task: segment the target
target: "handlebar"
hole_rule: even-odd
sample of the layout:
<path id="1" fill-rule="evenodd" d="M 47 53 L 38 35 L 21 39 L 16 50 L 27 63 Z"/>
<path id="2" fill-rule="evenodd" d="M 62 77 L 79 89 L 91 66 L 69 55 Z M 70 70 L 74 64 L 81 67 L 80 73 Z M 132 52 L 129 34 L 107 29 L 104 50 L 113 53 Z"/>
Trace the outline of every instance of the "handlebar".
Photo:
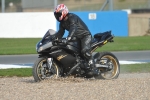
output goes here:
<path id="1" fill-rule="evenodd" d="M 67 39 L 56 39 L 51 42 L 55 45 L 66 45 L 67 43 Z"/>
<path id="2" fill-rule="evenodd" d="M 70 42 L 74 42 L 78 41 L 78 38 L 74 37 L 72 37 L 72 39 L 68 41 L 66 38 L 64 38 L 58 39 L 58 38 L 53 40 L 52 43 L 55 45 L 67 45 L 69 41 Z"/>

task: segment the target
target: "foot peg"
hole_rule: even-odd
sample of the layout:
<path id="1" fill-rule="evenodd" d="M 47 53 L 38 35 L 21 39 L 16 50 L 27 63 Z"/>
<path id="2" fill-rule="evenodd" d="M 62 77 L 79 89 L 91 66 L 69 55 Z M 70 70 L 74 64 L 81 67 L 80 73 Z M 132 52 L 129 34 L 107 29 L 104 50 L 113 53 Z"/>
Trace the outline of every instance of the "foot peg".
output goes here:
<path id="1" fill-rule="evenodd" d="M 92 68 L 92 69 L 87 71 L 87 75 L 94 76 L 98 76 L 100 73 L 100 71 L 96 68 Z"/>
<path id="2" fill-rule="evenodd" d="M 78 63 L 73 67 L 71 69 L 66 76 L 68 76 L 78 67 L 80 63 Z"/>

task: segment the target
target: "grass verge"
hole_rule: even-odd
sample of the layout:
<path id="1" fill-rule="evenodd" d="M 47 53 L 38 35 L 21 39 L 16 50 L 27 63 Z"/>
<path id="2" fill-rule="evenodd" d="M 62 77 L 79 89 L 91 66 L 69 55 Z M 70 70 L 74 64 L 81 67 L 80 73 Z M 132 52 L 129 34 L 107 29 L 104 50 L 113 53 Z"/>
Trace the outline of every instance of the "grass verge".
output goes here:
<path id="1" fill-rule="evenodd" d="M 0 76 L 3 77 L 11 77 L 15 76 L 20 77 L 27 77 L 32 76 L 32 68 L 15 68 L 11 69 L 0 69 Z"/>
<path id="2" fill-rule="evenodd" d="M 35 48 L 36 44 L 40 39 L 41 38 L 0 38 L 0 55 L 9 55 L 26 54 L 36 54 L 36 52 Z M 150 50 L 150 45 L 149 47 L 150 40 L 150 36 L 140 36 L 136 37 L 116 37 L 114 38 L 114 42 L 112 43 L 108 43 L 102 47 L 97 49 L 96 51 L 129 51 L 146 50 Z"/>
<path id="3" fill-rule="evenodd" d="M 133 64 L 125 65 L 121 65 L 120 69 L 120 73 L 149 73 L 150 71 L 150 63 L 145 63 L 143 64 Z M 32 76 L 32 68 L 18 68 L 14 69 L 0 69 L 0 76 L 3 77 L 11 77 L 15 76 L 20 77 L 27 77 Z"/>
<path id="4" fill-rule="evenodd" d="M 144 63 L 142 64 L 133 64 L 125 65 L 121 65 L 120 73 L 150 73 L 150 63 Z"/>
<path id="5" fill-rule="evenodd" d="M 0 55 L 10 55 L 25 54 L 36 54 L 36 52 L 35 48 L 36 44 L 40 39 L 38 38 L 0 38 Z"/>
<path id="6" fill-rule="evenodd" d="M 137 37 L 116 37 L 115 36 L 114 41 L 113 43 L 109 43 L 103 46 L 102 48 L 99 48 L 95 51 L 131 51 L 146 50 L 150 50 L 150 46 L 148 46 L 150 42 L 150 36 L 139 36 Z"/>

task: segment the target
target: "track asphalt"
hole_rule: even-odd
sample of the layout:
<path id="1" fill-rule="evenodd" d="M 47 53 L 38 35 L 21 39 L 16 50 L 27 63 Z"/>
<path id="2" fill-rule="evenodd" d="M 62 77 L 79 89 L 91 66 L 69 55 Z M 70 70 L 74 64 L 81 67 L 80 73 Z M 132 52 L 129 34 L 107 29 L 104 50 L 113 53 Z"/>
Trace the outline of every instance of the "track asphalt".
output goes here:
<path id="1" fill-rule="evenodd" d="M 0 69 L 15 68 L 32 68 L 32 66 L 38 57 L 38 54 L 33 54 L 29 55 L 0 55 Z M 112 52 L 119 60 L 120 64 L 132 64 L 145 63 L 150 62 L 150 50 L 146 51 L 126 51 L 116 52 Z"/>

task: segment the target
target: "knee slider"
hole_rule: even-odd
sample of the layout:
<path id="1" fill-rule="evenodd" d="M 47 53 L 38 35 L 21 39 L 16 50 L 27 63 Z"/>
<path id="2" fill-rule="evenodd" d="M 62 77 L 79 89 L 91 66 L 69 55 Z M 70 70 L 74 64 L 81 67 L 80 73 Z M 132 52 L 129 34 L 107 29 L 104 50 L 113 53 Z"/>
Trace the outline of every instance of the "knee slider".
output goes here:
<path id="1" fill-rule="evenodd" d="M 84 49 L 81 51 L 83 55 L 86 59 L 90 59 L 92 55 L 91 54 L 89 51 L 90 50 Z"/>
<path id="2" fill-rule="evenodd" d="M 91 53 L 87 52 L 84 52 L 84 57 L 87 59 L 91 59 Z"/>

